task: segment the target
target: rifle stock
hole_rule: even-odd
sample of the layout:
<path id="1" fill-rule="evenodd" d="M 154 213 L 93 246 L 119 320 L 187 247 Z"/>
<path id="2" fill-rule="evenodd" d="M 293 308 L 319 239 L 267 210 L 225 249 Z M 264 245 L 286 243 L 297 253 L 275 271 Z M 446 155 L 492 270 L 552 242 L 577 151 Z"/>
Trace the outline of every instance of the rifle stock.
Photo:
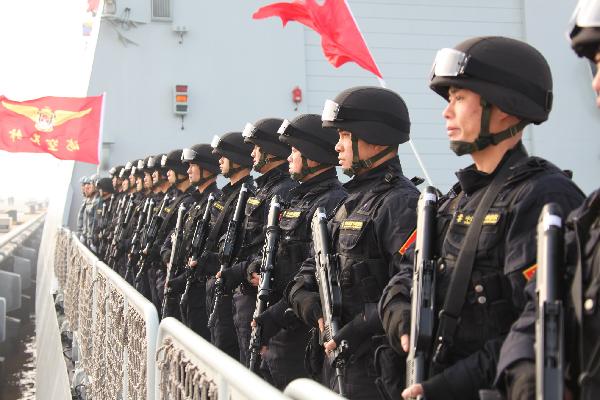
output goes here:
<path id="1" fill-rule="evenodd" d="M 163 298 L 161 310 L 161 314 L 163 318 L 167 316 L 168 299 L 171 293 L 169 285 L 170 280 L 173 278 L 177 269 L 174 264 L 179 259 L 179 255 L 182 246 L 183 222 L 183 217 L 186 211 L 185 205 L 181 204 L 178 209 L 177 221 L 172 243 L 170 258 L 167 268 L 167 272 L 164 287 Z"/>

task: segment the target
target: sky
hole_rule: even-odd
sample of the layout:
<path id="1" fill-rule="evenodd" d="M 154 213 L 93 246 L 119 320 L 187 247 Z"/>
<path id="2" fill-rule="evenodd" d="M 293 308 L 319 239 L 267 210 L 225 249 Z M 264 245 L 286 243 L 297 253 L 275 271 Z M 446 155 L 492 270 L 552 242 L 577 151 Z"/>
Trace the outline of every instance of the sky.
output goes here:
<path id="1" fill-rule="evenodd" d="M 93 57 L 95 40 L 84 37 L 82 33 L 84 24 L 90 20 L 86 0 L 63 0 L 59 1 L 37 0 L 20 0 L 16 1 L 0 1 L 0 94 L 12 100 L 24 100 L 47 96 L 86 96 Z M 0 199 L 11 196 L 44 199 L 56 192 L 65 191 L 65 168 L 58 168 L 71 161 L 60 161 L 47 154 L 10 153 L 0 150 Z"/>

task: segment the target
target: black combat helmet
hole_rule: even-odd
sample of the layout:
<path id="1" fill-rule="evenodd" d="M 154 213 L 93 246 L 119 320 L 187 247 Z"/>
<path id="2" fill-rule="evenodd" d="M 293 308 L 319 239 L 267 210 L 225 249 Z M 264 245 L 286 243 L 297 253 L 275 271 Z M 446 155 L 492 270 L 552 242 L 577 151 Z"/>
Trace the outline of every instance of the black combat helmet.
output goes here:
<path id="1" fill-rule="evenodd" d="M 360 86 L 345 90 L 339 94 L 332 100 L 326 100 L 322 115 L 323 127 L 330 128 L 335 128 L 348 131 L 368 143 L 389 146 L 401 144 L 409 140 L 410 128 L 410 120 L 407 107 L 403 99 L 396 93 L 388 89 L 377 87 Z"/>
<path id="2" fill-rule="evenodd" d="M 243 131 L 244 141 L 260 147 L 261 151 L 261 157 L 258 163 L 254 165 L 254 169 L 259 173 L 263 166 L 270 162 L 275 161 L 285 160 L 290 153 L 291 149 L 287 144 L 283 143 L 278 140 L 278 130 L 284 120 L 276 118 L 265 118 L 258 120 L 255 124 L 247 123 Z M 276 156 L 271 158 L 267 159 L 268 155 Z"/>
<path id="3" fill-rule="evenodd" d="M 125 164 L 125 165 L 121 170 L 119 174 L 119 178 L 124 179 L 128 178 L 130 174 L 133 165 L 134 164 L 130 161 Z"/>
<path id="4" fill-rule="evenodd" d="M 409 140 L 410 130 L 410 120 L 407 107 L 403 99 L 396 93 L 388 89 L 378 87 L 360 86 L 345 90 L 336 96 L 334 100 L 326 100 L 322 115 L 322 121 L 323 127 L 347 131 L 351 133 L 353 156 L 352 167 L 344 170 L 345 174 L 352 176 L 362 169 L 369 168 L 377 161 L 389 153 L 396 152 L 398 145 Z M 358 138 L 370 144 L 389 146 L 372 157 L 366 160 L 360 158 L 358 143 Z"/>
<path id="5" fill-rule="evenodd" d="M 111 194 L 115 192 L 114 187 L 113 187 L 111 178 L 101 178 L 100 180 L 99 178 L 97 185 L 98 189 L 102 191 L 105 195 L 107 193 Z"/>
<path id="6" fill-rule="evenodd" d="M 116 166 L 112 167 L 109 171 L 109 175 L 111 178 L 118 177 L 119 177 L 120 173 L 123 168 L 123 167 L 121 164 L 120 166 Z"/>
<path id="7" fill-rule="evenodd" d="M 300 174 L 292 174 L 292 178 L 296 180 L 300 180 L 306 176 L 319 170 L 325 168 L 338 164 L 337 152 L 334 150 L 338 139 L 338 134 L 334 128 L 326 128 L 322 126 L 321 116 L 314 114 L 302 114 L 291 120 L 284 120 L 279 130 L 279 140 L 299 150 L 301 154 L 303 167 Z M 319 165 L 311 167 L 308 166 L 308 159 L 319 163 Z"/>
<path id="8" fill-rule="evenodd" d="M 571 39 L 571 45 L 574 51 L 581 57 L 585 57 L 592 61 L 600 50 L 600 0 L 580 0 L 572 17 L 569 31 L 569 35 Z"/>
<path id="9" fill-rule="evenodd" d="M 252 151 L 252 145 L 244 142 L 244 139 L 241 132 L 228 132 L 219 137 L 220 136 L 214 136 L 211 146 L 213 149 L 213 153 L 227 158 L 233 162 L 247 168 L 251 167 L 253 163 L 253 159 L 250 155 Z"/>
<path id="10" fill-rule="evenodd" d="M 162 157 L 161 162 L 161 166 L 167 170 L 171 170 L 180 175 L 185 175 L 187 178 L 187 167 L 181 162 L 182 150 L 178 149 L 170 152 Z"/>
<path id="11" fill-rule="evenodd" d="M 452 48 L 445 48 L 438 51 L 432 68 L 430 88 L 447 100 L 449 88 L 453 87 L 469 89 L 481 96 L 483 109 L 481 125 L 482 129 L 477 140 L 473 143 L 455 141 L 451 142 L 451 148 L 459 155 L 472 153 L 512 137 L 530 123 L 539 124 L 547 120 L 552 104 L 552 78 L 549 66 L 543 55 L 529 44 L 514 39 L 503 37 L 475 37 L 462 42 Z M 492 104 L 507 114 L 520 118 L 522 120 L 510 128 L 492 135 L 489 131 L 489 121 Z"/>
<path id="12" fill-rule="evenodd" d="M 213 153 L 213 148 L 207 144 L 197 144 L 189 148 L 184 148 L 182 152 L 182 162 L 196 164 L 202 168 L 214 174 L 220 174 L 219 163 L 219 157 Z"/>
<path id="13" fill-rule="evenodd" d="M 143 159 L 139 159 L 138 161 L 137 159 L 134 175 L 137 177 L 143 178 L 144 176 L 144 172 L 146 168 L 145 160 Z"/>

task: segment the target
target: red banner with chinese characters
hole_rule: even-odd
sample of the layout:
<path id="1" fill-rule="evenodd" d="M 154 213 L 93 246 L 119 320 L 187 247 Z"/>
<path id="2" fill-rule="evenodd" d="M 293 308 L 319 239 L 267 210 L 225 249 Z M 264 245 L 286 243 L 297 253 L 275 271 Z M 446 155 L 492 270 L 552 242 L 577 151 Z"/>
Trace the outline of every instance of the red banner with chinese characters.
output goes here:
<path id="1" fill-rule="evenodd" d="M 45 97 L 37 99 L 19 102 L 10 100 L 0 95 L 0 149 L 12 152 L 19 152 L 48 153 L 59 159 L 80 161 L 95 164 L 99 164 L 99 148 L 102 118 L 103 96 L 80 98 L 56 97 Z"/>

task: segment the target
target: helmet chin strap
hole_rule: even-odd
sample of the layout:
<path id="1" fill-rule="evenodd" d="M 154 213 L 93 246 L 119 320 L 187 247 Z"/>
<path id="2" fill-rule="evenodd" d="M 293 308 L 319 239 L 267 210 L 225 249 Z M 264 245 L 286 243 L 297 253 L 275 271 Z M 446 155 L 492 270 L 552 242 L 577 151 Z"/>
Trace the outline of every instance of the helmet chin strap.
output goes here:
<path id="1" fill-rule="evenodd" d="M 343 169 L 343 173 L 347 176 L 352 177 L 362 170 L 371 168 L 374 163 L 395 150 L 393 147 L 388 147 L 366 160 L 361 160 L 359 155 L 358 142 L 358 138 L 352 135 L 352 141 L 353 161 L 351 167 L 347 169 Z"/>
<path id="2" fill-rule="evenodd" d="M 277 161 L 281 161 L 284 159 L 276 156 L 271 157 L 273 158 L 267 158 L 267 154 L 262 152 L 259 161 L 254 165 L 253 166 L 253 170 L 260 173 L 262 168 L 269 163 Z"/>
<path id="3" fill-rule="evenodd" d="M 311 167 L 308 166 L 308 161 L 305 156 L 301 156 L 302 162 L 302 167 L 301 172 L 297 173 L 291 173 L 290 176 L 293 180 L 300 181 L 310 174 L 311 174 L 326 168 L 331 167 L 331 165 L 325 164 L 319 164 L 315 166 Z"/>
<path id="4" fill-rule="evenodd" d="M 226 174 L 225 172 L 222 174 L 224 177 L 229 179 L 237 173 L 246 168 L 242 166 L 235 168 L 231 168 L 231 164 L 233 164 L 230 159 L 230 167 Z"/>
<path id="5" fill-rule="evenodd" d="M 496 145 L 501 142 L 514 136 L 525 128 L 530 122 L 523 120 L 520 121 L 514 125 L 500 132 L 493 134 L 489 131 L 492 105 L 482 98 L 481 101 L 482 111 L 480 132 L 477 139 L 473 142 L 457 141 L 450 141 L 450 148 L 456 155 L 461 156 L 479 151 L 484 149 L 491 145 Z"/>

